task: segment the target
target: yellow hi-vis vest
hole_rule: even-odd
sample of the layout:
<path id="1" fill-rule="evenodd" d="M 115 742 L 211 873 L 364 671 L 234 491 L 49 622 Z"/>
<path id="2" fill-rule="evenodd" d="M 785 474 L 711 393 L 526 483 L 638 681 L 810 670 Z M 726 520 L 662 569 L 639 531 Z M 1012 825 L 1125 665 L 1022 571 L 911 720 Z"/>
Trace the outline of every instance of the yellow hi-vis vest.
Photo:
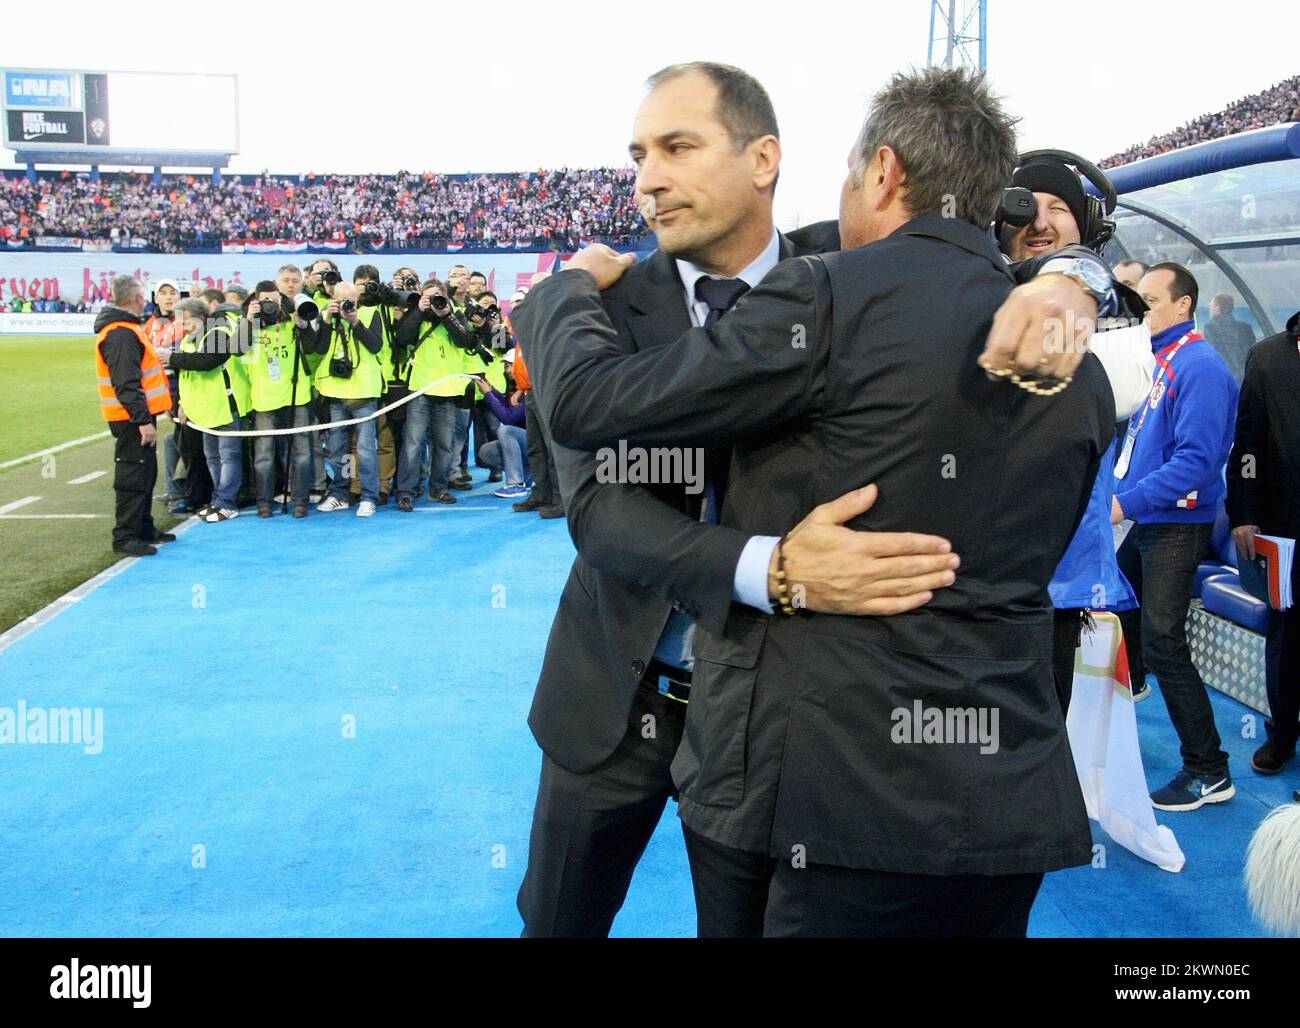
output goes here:
<path id="1" fill-rule="evenodd" d="M 342 399 L 380 398 L 384 390 L 383 372 L 377 355 L 372 353 L 357 339 L 350 323 L 341 315 L 335 320 L 329 350 L 318 365 L 314 385 L 323 396 Z M 346 354 L 353 364 L 351 377 L 337 378 L 331 375 L 330 371 L 333 360 Z"/>

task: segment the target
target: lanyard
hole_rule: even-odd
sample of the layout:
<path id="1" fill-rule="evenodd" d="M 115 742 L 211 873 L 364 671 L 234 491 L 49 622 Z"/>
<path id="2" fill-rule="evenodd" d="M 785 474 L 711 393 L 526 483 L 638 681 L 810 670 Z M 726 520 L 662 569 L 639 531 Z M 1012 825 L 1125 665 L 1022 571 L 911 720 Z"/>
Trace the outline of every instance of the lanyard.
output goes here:
<path id="1" fill-rule="evenodd" d="M 1171 367 L 1173 359 L 1183 346 L 1193 340 L 1194 333 L 1188 333 L 1157 356 L 1157 361 L 1161 367 L 1153 385 L 1150 396 L 1155 397 L 1162 383 L 1166 371 Z M 1132 439 L 1136 439 L 1151 409 L 1151 402 L 1143 405 L 1142 414 L 1136 426 L 1132 428 L 1129 434 Z"/>

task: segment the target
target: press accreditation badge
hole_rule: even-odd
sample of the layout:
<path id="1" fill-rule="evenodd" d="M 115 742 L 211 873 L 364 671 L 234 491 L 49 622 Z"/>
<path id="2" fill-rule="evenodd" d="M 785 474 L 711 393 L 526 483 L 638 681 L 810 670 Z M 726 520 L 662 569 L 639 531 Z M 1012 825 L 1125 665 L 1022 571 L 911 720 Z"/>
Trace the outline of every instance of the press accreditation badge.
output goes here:
<path id="1" fill-rule="evenodd" d="M 1131 431 L 1126 433 L 1124 445 L 1116 461 L 1114 472 L 1114 477 L 1119 480 L 1124 478 L 1130 464 L 1136 435 Z"/>
<path id="2" fill-rule="evenodd" d="M 281 370 L 278 358 L 273 351 L 268 351 L 268 357 L 267 361 L 268 371 L 268 376 L 272 382 L 278 383 L 281 378 Z"/>

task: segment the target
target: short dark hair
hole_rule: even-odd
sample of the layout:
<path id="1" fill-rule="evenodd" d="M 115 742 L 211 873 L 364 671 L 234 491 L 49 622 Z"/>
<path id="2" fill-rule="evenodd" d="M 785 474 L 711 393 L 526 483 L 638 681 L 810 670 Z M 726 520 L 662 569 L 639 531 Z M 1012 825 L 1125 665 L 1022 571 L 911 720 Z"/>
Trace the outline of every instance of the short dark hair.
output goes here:
<path id="1" fill-rule="evenodd" d="M 214 288 L 209 288 L 204 290 L 199 294 L 200 298 L 206 301 L 221 303 L 225 302 L 225 294 L 222 290 Z"/>
<path id="2" fill-rule="evenodd" d="M 321 263 L 327 264 L 329 268 L 337 273 L 339 269 L 337 264 L 333 259 L 326 257 L 316 257 L 308 267 L 308 272 L 317 265 Z"/>
<path id="3" fill-rule="evenodd" d="M 422 293 L 432 288 L 438 288 L 446 292 L 446 286 L 444 282 L 435 277 L 431 277 L 420 284 L 420 292 Z"/>
<path id="4" fill-rule="evenodd" d="M 894 75 L 876 95 L 856 143 L 858 186 L 863 171 L 881 145 L 894 151 L 905 174 L 904 206 L 911 215 L 942 212 L 986 229 L 993 221 L 1005 186 L 1018 164 L 1015 127 L 1017 120 L 1004 112 L 1000 98 L 993 93 L 983 73 L 965 69 L 933 66 Z"/>
<path id="5" fill-rule="evenodd" d="M 376 266 L 368 264 L 359 264 L 354 270 L 352 278 L 353 284 L 363 277 L 369 280 L 380 281 L 380 273 Z"/>
<path id="6" fill-rule="evenodd" d="M 468 277 L 471 279 L 477 277 L 482 279 L 486 284 L 487 280 L 487 276 L 480 271 L 471 271 Z"/>
<path id="7" fill-rule="evenodd" d="M 716 111 L 718 119 L 726 130 L 737 150 L 741 150 L 755 140 L 767 135 L 779 138 L 779 129 L 773 106 L 766 90 L 755 78 L 737 67 L 714 62 L 698 61 L 671 65 L 658 71 L 647 80 L 647 86 L 652 89 L 691 71 L 701 72 L 713 82 L 718 92 Z"/>
<path id="8" fill-rule="evenodd" d="M 1229 313 L 1234 309 L 1235 303 L 1233 296 L 1229 293 L 1220 293 L 1213 296 L 1213 303 L 1222 310 L 1223 313 Z"/>
<path id="9" fill-rule="evenodd" d="M 253 292 L 254 295 L 266 292 L 278 292 L 278 287 L 274 281 L 270 280 L 262 280 L 257 283 Z"/>
<path id="10" fill-rule="evenodd" d="M 1190 271 L 1184 266 L 1175 262 L 1162 262 L 1151 267 L 1147 273 L 1164 270 L 1172 273 L 1172 281 L 1169 288 L 1171 298 L 1174 302 L 1185 296 L 1191 296 L 1191 306 L 1188 314 L 1194 313 L 1198 305 L 1199 289 L 1197 281 Z"/>
<path id="11" fill-rule="evenodd" d="M 488 296 L 492 297 L 493 300 L 499 300 L 498 296 L 493 291 L 489 290 L 485 290 L 480 294 L 479 299 L 481 301 L 483 297 Z"/>
<path id="12" fill-rule="evenodd" d="M 245 299 L 249 296 L 249 290 L 240 284 L 232 283 L 225 286 L 224 293 L 233 293 L 240 297 L 241 301 Z"/>
<path id="13" fill-rule="evenodd" d="M 1122 265 L 1135 264 L 1141 268 L 1141 274 L 1145 275 L 1149 269 L 1149 265 L 1145 262 L 1137 259 L 1129 258 L 1118 262 L 1113 266 L 1117 268 Z"/>

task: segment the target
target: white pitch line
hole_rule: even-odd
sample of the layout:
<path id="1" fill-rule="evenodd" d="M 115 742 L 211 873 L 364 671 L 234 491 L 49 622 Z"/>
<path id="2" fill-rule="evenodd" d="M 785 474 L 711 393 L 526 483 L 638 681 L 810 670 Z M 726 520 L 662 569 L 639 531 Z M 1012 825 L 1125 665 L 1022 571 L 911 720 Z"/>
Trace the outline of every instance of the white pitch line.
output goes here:
<path id="1" fill-rule="evenodd" d="M 0 515 L 0 521 L 84 521 L 93 517 L 108 517 L 108 515 Z"/>
<path id="2" fill-rule="evenodd" d="M 110 436 L 110 431 L 105 431 L 77 439 L 46 449 L 0 463 L 0 470 L 26 463 L 36 460 L 44 456 L 56 453 L 74 447 Z"/>
<path id="3" fill-rule="evenodd" d="M 17 509 L 39 501 L 42 498 L 38 496 L 29 496 L 24 498 L 11 502 L 0 507 L 0 515 L 6 514 Z"/>
<path id="4" fill-rule="evenodd" d="M 106 470 L 97 470 L 71 480 L 67 483 L 70 485 L 78 485 L 87 483 L 107 474 Z"/>

